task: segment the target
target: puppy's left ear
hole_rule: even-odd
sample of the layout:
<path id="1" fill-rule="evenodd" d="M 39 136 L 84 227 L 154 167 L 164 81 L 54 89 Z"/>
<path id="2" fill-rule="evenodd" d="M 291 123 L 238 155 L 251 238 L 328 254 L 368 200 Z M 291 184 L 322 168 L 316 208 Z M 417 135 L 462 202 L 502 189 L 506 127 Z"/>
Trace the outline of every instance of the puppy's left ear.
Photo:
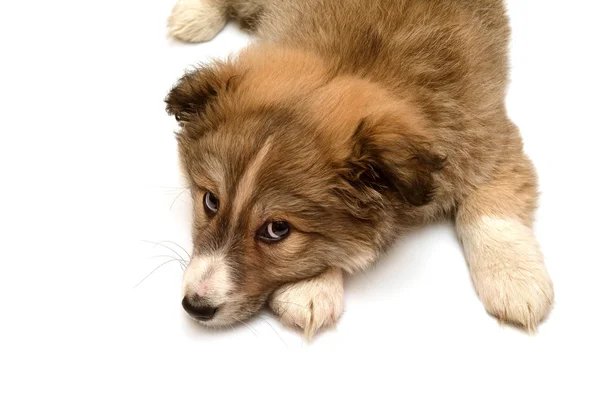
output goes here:
<path id="1" fill-rule="evenodd" d="M 179 80 L 169 93 L 165 99 L 166 109 L 169 115 L 173 115 L 179 123 L 189 122 L 194 117 L 202 117 L 205 112 L 218 100 L 219 96 L 224 94 L 235 87 L 237 78 L 231 65 L 227 63 L 216 63 L 210 66 L 203 66 L 188 72 L 182 77 Z"/>
<path id="2" fill-rule="evenodd" d="M 371 120 L 367 118 L 360 121 L 351 139 L 352 148 L 351 155 L 348 161 L 349 174 L 350 178 L 364 187 L 372 188 L 380 191 L 384 189 L 392 190 L 408 203 L 414 206 L 421 206 L 430 202 L 434 196 L 435 188 L 433 174 L 443 168 L 446 160 L 445 156 L 435 150 L 434 144 L 424 131 L 406 121 L 390 119 Z"/>

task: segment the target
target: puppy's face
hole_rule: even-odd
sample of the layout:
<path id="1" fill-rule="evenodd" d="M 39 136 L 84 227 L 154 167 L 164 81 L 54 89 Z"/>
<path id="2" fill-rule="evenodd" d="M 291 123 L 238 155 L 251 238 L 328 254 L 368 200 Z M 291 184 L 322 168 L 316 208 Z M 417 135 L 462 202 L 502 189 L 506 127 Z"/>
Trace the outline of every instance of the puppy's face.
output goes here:
<path id="1" fill-rule="evenodd" d="M 233 117 L 196 140 L 183 133 L 179 138 L 181 156 L 189 179 L 194 203 L 193 258 L 184 275 L 184 306 L 191 315 L 209 325 L 222 325 L 246 318 L 260 308 L 268 296 L 276 287 L 285 283 L 317 275 L 334 262 L 333 257 L 340 254 L 340 247 L 335 242 L 345 222 L 334 198 L 327 193 L 334 171 L 317 141 L 311 138 L 297 138 L 308 131 L 284 114 L 264 110 L 259 114 Z M 289 138 L 291 132 L 296 138 Z"/>
<path id="2" fill-rule="evenodd" d="M 188 180 L 193 199 L 193 256 L 183 278 L 183 306 L 190 316 L 209 326 L 222 326 L 246 319 L 259 310 L 273 291 L 283 284 L 315 276 L 334 265 L 350 271 L 366 268 L 393 237 L 395 213 L 400 206 L 422 204 L 430 194 L 429 172 L 422 169 L 428 158 L 410 164 L 412 156 L 420 152 L 416 144 L 412 144 L 408 153 L 392 158 L 385 158 L 386 148 L 375 143 L 378 138 L 387 148 L 394 146 L 386 131 L 363 119 L 351 119 L 332 124 L 333 114 L 322 113 L 322 99 L 309 84 L 294 90 L 285 86 L 300 81 L 293 71 L 284 72 L 277 84 L 272 81 L 282 69 L 277 67 L 268 80 L 261 80 L 260 65 L 254 72 L 242 72 L 239 65 L 222 64 L 192 72 L 183 77 L 167 98 L 167 110 L 176 116 L 181 126 L 178 139 L 182 168 Z M 402 172 L 388 174 L 387 167 L 398 165 Z"/>

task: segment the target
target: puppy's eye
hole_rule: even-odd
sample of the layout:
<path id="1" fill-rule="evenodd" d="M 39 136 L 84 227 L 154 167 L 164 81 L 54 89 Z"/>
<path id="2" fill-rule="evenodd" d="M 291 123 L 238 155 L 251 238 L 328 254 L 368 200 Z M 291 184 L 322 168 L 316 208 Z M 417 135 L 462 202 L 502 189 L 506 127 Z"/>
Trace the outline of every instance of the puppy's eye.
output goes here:
<path id="1" fill-rule="evenodd" d="M 211 192 L 206 192 L 204 196 L 204 207 L 206 211 L 208 214 L 213 215 L 217 213 L 219 206 L 219 201 L 217 197 Z"/>
<path id="2" fill-rule="evenodd" d="M 277 242 L 282 240 L 288 236 L 290 232 L 290 226 L 288 222 L 284 221 L 275 221 L 264 224 L 258 233 L 258 237 L 261 241 L 269 243 Z"/>

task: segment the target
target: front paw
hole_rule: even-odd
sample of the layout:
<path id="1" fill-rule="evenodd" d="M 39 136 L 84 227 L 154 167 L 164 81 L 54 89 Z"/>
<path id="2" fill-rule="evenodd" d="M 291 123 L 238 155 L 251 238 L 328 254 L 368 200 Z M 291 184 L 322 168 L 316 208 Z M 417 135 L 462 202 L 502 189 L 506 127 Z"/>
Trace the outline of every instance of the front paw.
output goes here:
<path id="1" fill-rule="evenodd" d="M 298 327 L 304 330 L 305 337 L 309 339 L 321 328 L 335 326 L 343 311 L 343 275 L 341 269 L 333 268 L 316 277 L 295 283 L 288 284 L 275 291 L 269 300 L 269 304 L 274 313 L 278 315 L 282 323 L 291 327 Z"/>
<path id="2" fill-rule="evenodd" d="M 480 268 L 473 276 L 478 294 L 486 309 L 490 314 L 496 317 L 502 322 L 507 322 L 526 329 L 530 332 L 534 332 L 537 326 L 548 314 L 553 303 L 554 294 L 552 281 L 543 266 L 537 265 L 526 267 L 505 267 L 501 265 L 496 267 Z"/>

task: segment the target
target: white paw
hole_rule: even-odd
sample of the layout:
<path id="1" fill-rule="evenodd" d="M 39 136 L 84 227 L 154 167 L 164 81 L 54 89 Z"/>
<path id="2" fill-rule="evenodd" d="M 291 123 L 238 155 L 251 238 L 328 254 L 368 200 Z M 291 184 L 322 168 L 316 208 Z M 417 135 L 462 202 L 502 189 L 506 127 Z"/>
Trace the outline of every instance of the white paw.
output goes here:
<path id="1" fill-rule="evenodd" d="M 321 328 L 335 326 L 343 311 L 343 277 L 341 269 L 330 269 L 318 277 L 286 285 L 274 292 L 269 301 L 270 307 L 279 317 L 282 322 L 291 327 L 295 326 L 304 330 L 305 337 L 309 339 Z"/>
<path id="2" fill-rule="evenodd" d="M 531 229 L 515 219 L 487 217 L 483 217 L 475 224 L 462 228 L 460 232 L 475 288 L 487 311 L 501 321 L 510 323 L 525 328 L 531 332 L 535 331 L 537 325 L 549 314 L 554 298 L 553 284 L 545 267 L 542 255 Z"/>
<path id="3" fill-rule="evenodd" d="M 501 321 L 517 325 L 531 331 L 535 331 L 537 324 L 547 316 L 552 306 L 554 295 L 552 282 L 545 270 L 531 270 L 531 268 L 488 268 L 473 274 L 476 282 L 479 295 L 487 311 Z"/>
<path id="4" fill-rule="evenodd" d="M 227 16 L 222 4 L 222 0 L 179 0 L 173 9 L 171 15 L 168 20 L 169 35 L 182 41 L 189 42 L 203 42 L 208 41 L 215 37 L 223 28 L 227 21 Z"/>

